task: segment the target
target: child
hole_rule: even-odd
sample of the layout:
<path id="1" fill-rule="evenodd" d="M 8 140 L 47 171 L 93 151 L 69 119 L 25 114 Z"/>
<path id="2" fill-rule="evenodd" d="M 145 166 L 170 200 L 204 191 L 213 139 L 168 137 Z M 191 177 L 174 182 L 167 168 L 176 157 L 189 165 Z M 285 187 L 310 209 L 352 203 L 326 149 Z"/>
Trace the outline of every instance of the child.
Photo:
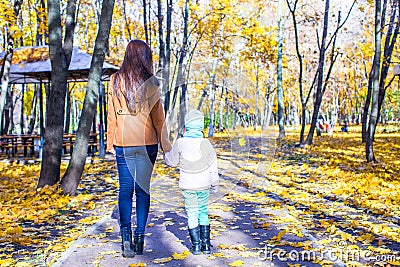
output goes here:
<path id="1" fill-rule="evenodd" d="M 185 134 L 175 142 L 171 151 L 165 153 L 165 160 L 168 165 L 175 167 L 179 164 L 180 170 L 179 186 L 182 190 L 186 210 L 188 218 L 188 225 L 190 237 L 192 245 L 191 251 L 194 255 L 198 255 L 202 252 L 206 254 L 210 254 L 210 227 L 208 217 L 208 199 L 211 186 L 216 187 L 218 184 L 218 171 L 216 154 L 210 142 L 203 137 L 204 118 L 201 112 L 197 110 L 191 110 L 185 117 Z"/>

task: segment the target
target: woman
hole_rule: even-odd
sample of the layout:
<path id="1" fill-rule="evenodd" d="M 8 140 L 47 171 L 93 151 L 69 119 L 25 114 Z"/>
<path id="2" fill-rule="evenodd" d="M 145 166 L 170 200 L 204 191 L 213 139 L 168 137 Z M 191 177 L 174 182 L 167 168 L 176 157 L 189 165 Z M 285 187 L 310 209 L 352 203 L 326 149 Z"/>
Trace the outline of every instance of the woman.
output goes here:
<path id="1" fill-rule="evenodd" d="M 124 60 L 118 72 L 111 76 L 108 100 L 108 115 L 107 150 L 116 155 L 119 178 L 119 190 L 118 201 L 120 216 L 120 228 L 122 240 L 122 251 L 124 257 L 134 257 L 135 253 L 139 255 L 143 254 L 144 235 L 150 204 L 150 179 L 157 154 L 159 141 L 164 152 L 170 151 L 172 147 L 168 139 L 164 117 L 163 107 L 160 99 L 159 82 L 153 74 L 152 63 L 152 53 L 150 47 L 144 42 L 137 39 L 129 43 L 126 49 Z M 136 196 L 136 228 L 134 234 L 134 242 L 132 243 L 131 223 L 132 207 L 132 199 L 134 192 Z"/>

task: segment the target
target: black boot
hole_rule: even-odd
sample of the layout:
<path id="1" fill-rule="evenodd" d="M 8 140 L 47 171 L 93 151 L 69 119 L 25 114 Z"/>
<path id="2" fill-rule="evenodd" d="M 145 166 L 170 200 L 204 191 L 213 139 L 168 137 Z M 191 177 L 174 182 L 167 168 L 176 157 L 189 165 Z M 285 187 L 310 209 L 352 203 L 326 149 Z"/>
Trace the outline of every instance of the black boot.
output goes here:
<path id="1" fill-rule="evenodd" d="M 190 229 L 189 230 L 190 237 L 192 245 L 192 248 L 189 250 L 191 251 L 193 255 L 199 255 L 201 252 L 200 234 L 200 229 L 198 225 L 196 228 Z"/>
<path id="2" fill-rule="evenodd" d="M 123 257 L 129 258 L 133 258 L 135 254 L 133 245 L 132 244 L 132 238 L 131 229 L 128 227 L 124 227 L 120 229 L 121 233 L 122 241 L 122 247 Z"/>
<path id="3" fill-rule="evenodd" d="M 200 225 L 200 235 L 201 247 L 201 251 L 205 253 L 205 254 L 209 254 L 211 253 L 210 234 L 210 225 Z"/>
<path id="4" fill-rule="evenodd" d="M 135 235 L 134 239 L 134 243 L 135 251 L 137 255 L 141 255 L 143 254 L 144 240 L 144 235 Z"/>

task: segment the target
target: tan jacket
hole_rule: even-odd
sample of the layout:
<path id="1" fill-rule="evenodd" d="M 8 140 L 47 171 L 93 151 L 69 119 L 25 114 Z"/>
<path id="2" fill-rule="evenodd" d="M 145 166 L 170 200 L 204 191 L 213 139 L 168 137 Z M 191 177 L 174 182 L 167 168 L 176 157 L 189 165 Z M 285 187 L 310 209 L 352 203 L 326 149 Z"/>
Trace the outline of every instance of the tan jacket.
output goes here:
<path id="1" fill-rule="evenodd" d="M 146 90 L 145 95 L 145 100 L 142 104 L 142 110 L 136 113 L 136 114 L 128 110 L 126 99 L 121 90 L 120 99 L 115 95 L 112 85 L 114 76 L 111 76 L 108 97 L 107 134 L 107 151 L 109 151 L 115 146 L 139 146 L 157 144 L 160 142 L 164 152 L 170 151 L 172 147 L 168 137 L 167 129 L 165 123 L 163 107 L 161 102 L 158 82 L 155 77 L 150 78 L 150 82 L 145 82 L 146 86 L 142 86 L 137 90 Z"/>

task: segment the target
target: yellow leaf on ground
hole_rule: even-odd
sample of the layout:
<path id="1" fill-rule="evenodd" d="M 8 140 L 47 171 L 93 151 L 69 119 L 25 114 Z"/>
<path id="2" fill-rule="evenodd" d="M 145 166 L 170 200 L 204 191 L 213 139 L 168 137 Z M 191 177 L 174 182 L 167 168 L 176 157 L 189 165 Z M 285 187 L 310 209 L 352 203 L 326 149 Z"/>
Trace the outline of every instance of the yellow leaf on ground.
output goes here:
<path id="1" fill-rule="evenodd" d="M 382 254 L 388 254 L 392 251 L 390 249 L 380 248 L 375 247 L 371 246 L 370 246 L 367 248 L 371 251 Z"/>
<path id="2" fill-rule="evenodd" d="M 17 226 L 15 227 L 10 227 L 6 229 L 6 233 L 10 235 L 13 234 L 17 235 L 21 235 L 23 231 L 23 228 L 21 226 Z"/>
<path id="3" fill-rule="evenodd" d="M 188 256 L 190 255 L 190 252 L 186 250 L 187 251 L 185 251 L 182 253 L 177 253 L 175 252 L 172 256 L 174 260 L 183 260 Z"/>
<path id="4" fill-rule="evenodd" d="M 166 263 L 172 261 L 172 257 L 167 257 L 165 258 L 161 258 L 155 259 L 154 258 L 153 263 L 158 264 Z"/>
<path id="5" fill-rule="evenodd" d="M 87 217 L 83 219 L 79 220 L 79 222 L 83 224 L 90 225 L 95 224 L 99 219 L 99 217 L 97 216 L 93 216 L 91 217 Z"/>
<path id="6" fill-rule="evenodd" d="M 287 232 L 287 230 L 285 229 L 281 231 L 280 231 L 277 236 L 272 237 L 271 240 L 277 240 L 275 241 L 280 242 L 282 238 Z"/>
<path id="7" fill-rule="evenodd" d="M 233 262 L 227 265 L 231 266 L 243 266 L 244 264 L 245 263 L 241 260 L 238 260 Z"/>
<path id="8" fill-rule="evenodd" d="M 244 145 L 245 147 L 246 141 L 245 139 L 241 137 L 240 139 L 239 137 L 239 146 L 243 147 Z"/>
<path id="9" fill-rule="evenodd" d="M 108 227 L 106 230 L 105 228 L 105 232 L 113 232 L 114 231 L 114 227 L 112 226 Z"/>
<path id="10" fill-rule="evenodd" d="M 15 266 L 15 263 L 13 259 L 11 258 L 7 258 L 9 259 L 0 259 L 0 266 L 5 266 L 3 267 L 11 266 Z"/>
<path id="11" fill-rule="evenodd" d="M 391 265 L 400 266 L 400 261 L 389 261 L 387 262 L 391 264 Z"/>
<path id="12" fill-rule="evenodd" d="M 244 258 L 253 257 L 257 257 L 261 254 L 259 252 L 251 251 L 242 251 L 244 252 L 239 252 L 238 256 L 239 254 L 239 256 Z"/>
<path id="13" fill-rule="evenodd" d="M 108 255 L 117 254 L 120 252 L 113 250 L 109 251 L 103 252 L 100 252 L 101 255 Z"/>

